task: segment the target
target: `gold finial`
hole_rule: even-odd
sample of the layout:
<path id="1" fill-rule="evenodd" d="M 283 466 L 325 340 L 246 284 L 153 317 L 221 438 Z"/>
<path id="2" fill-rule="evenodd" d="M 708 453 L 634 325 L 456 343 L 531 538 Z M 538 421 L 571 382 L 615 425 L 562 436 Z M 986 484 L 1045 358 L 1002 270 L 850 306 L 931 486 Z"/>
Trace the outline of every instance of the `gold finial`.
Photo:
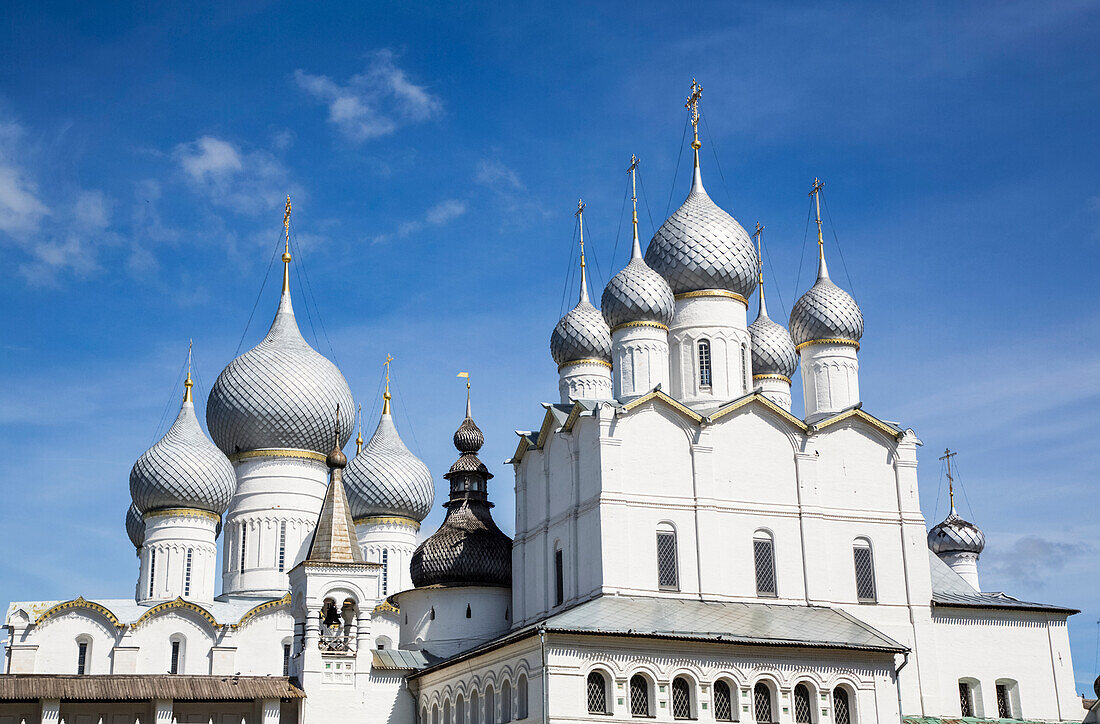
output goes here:
<path id="1" fill-rule="evenodd" d="M 640 244 L 638 234 L 638 223 L 636 191 L 636 170 L 640 160 L 632 153 L 631 163 L 628 168 L 628 172 L 631 177 L 632 191 L 631 189 L 632 207 L 633 241 L 632 258 L 641 258 Z"/>
<path id="2" fill-rule="evenodd" d="M 189 345 L 187 363 L 187 372 L 184 384 L 185 389 L 183 402 L 192 402 L 192 389 L 193 383 L 191 379 L 192 353 L 193 340 L 189 340 Z"/>
<path id="3" fill-rule="evenodd" d="M 285 209 L 284 216 L 285 246 L 284 253 L 281 258 L 284 264 L 283 292 L 289 291 L 289 264 L 292 258 L 289 249 L 289 226 L 292 208 L 290 196 L 288 194 Z"/>
<path id="4" fill-rule="evenodd" d="M 356 440 L 356 454 L 359 454 L 363 446 L 362 427 L 362 420 L 361 415 L 362 409 L 362 405 L 359 403 L 357 412 L 358 428 L 358 432 Z"/>
<path id="5" fill-rule="evenodd" d="M 939 458 L 940 461 L 946 460 L 947 464 L 947 476 L 949 483 L 949 488 L 950 510 L 953 515 L 955 512 L 953 486 L 953 478 L 951 466 L 951 459 L 958 454 L 947 448 L 944 455 Z"/>
<path id="6" fill-rule="evenodd" d="M 467 397 L 466 414 L 466 418 L 472 418 L 471 411 L 470 391 L 471 387 L 470 380 L 470 376 L 468 372 L 459 372 L 456 377 L 466 378 Z"/>
<path id="7" fill-rule="evenodd" d="M 693 77 L 691 89 L 691 93 L 686 102 L 685 107 L 691 109 L 691 121 L 693 128 L 693 140 L 692 147 L 695 153 L 695 167 L 698 167 L 699 163 L 698 151 L 701 147 L 698 134 L 698 129 L 699 115 L 698 104 L 703 89 Z"/>
<path id="8" fill-rule="evenodd" d="M 583 225 L 583 211 L 586 207 L 582 199 L 578 199 L 578 206 L 574 216 L 578 217 L 578 222 L 580 230 L 580 265 L 581 273 L 580 286 L 581 288 L 579 298 L 580 302 L 589 302 L 587 289 L 586 270 L 586 264 L 584 248 Z"/>
<path id="9" fill-rule="evenodd" d="M 758 222 L 757 221 L 753 237 L 755 240 L 757 245 L 758 259 L 758 281 L 762 292 L 763 284 L 763 274 L 762 270 L 763 266 L 761 239 L 762 241 L 762 233 L 765 227 Z"/>
<path id="10" fill-rule="evenodd" d="M 390 414 L 390 403 L 391 397 L 389 389 L 390 377 L 390 364 L 393 359 L 388 353 L 384 364 L 385 370 L 385 383 L 383 412 L 384 416 Z"/>
<path id="11" fill-rule="evenodd" d="M 819 259 L 823 260 L 824 256 L 823 251 L 823 246 L 822 223 L 820 211 L 820 193 L 825 183 L 815 177 L 812 188 L 809 195 L 815 199 L 816 213 L 816 221 L 818 233 L 819 255 Z"/>

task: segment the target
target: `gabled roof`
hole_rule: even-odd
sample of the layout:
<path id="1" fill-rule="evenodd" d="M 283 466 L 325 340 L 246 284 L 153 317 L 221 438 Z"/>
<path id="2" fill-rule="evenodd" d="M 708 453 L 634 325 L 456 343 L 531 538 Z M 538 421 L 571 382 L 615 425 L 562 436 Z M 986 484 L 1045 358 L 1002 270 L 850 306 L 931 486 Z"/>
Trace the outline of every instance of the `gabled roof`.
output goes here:
<path id="1" fill-rule="evenodd" d="M 1055 605 L 1022 601 L 1001 592 L 978 592 L 936 555 L 929 550 L 929 559 L 932 590 L 932 603 L 934 607 L 952 607 L 1050 612 L 1071 615 L 1081 612 L 1078 610 Z"/>
<path id="2" fill-rule="evenodd" d="M 809 429 L 806 424 L 788 411 L 778 405 L 766 396 L 755 390 L 750 393 L 724 404 L 708 416 L 705 421 L 709 424 L 747 406 L 761 406 L 804 433 Z"/>
<path id="3" fill-rule="evenodd" d="M 621 412 L 626 413 L 646 403 L 652 401 L 658 404 L 664 404 L 684 417 L 698 424 L 704 421 L 704 417 L 673 398 L 658 388 L 620 406 Z"/>
<path id="4" fill-rule="evenodd" d="M 899 438 L 905 434 L 907 430 L 892 422 L 885 421 L 873 416 L 862 410 L 862 403 L 858 403 L 852 407 L 822 419 L 808 426 L 809 433 L 813 434 L 846 420 L 854 418 L 872 426 L 891 437 Z"/>

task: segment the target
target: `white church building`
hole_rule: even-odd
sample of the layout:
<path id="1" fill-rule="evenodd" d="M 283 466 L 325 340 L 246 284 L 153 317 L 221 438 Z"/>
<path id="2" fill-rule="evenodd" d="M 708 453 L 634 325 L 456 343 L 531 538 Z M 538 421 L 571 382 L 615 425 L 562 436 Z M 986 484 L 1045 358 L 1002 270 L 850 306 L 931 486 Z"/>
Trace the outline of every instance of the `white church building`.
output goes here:
<path id="1" fill-rule="evenodd" d="M 928 530 L 918 500 L 916 433 L 865 410 L 858 379 L 863 316 L 852 297 L 830 280 L 818 213 L 818 278 L 794 306 L 787 328 L 767 316 L 758 249 L 741 225 L 712 201 L 703 187 L 697 130 L 691 193 L 642 250 L 634 211 L 633 257 L 604 289 L 598 308 L 590 302 L 581 230 L 579 302 L 553 329 L 550 348 L 558 369 L 560 400 L 543 404 L 533 430 L 521 432 L 514 456 L 515 538 L 510 540 L 492 520 L 491 499 L 511 493 L 477 456 L 484 440 L 469 403 L 453 439 L 458 455 L 449 471 L 445 521 L 418 545 L 420 524 L 434 506 L 433 473 L 405 447 L 391 419 L 389 385 L 376 431 L 349 461 L 341 451 L 353 435 L 353 398 L 340 369 L 305 343 L 294 317 L 289 280 L 289 230 L 281 300 L 266 338 L 223 369 L 208 397 L 205 433 L 194 411 L 189 375 L 176 423 L 132 467 L 126 529 L 140 563 L 135 590 L 118 599 L 18 600 L 6 611 L 6 673 L 0 676 L 0 724 L 302 723 L 461 724 L 687 721 L 757 724 L 867 724 L 963 718 L 1078 722 L 1086 715 L 1075 690 L 1066 621 L 1074 610 L 981 590 L 979 559 L 985 536 L 954 512 Z M 791 380 L 801 374 L 804 415 L 792 414 Z M 697 91 L 688 104 L 697 123 Z M 757 319 L 747 321 L 754 292 Z"/>

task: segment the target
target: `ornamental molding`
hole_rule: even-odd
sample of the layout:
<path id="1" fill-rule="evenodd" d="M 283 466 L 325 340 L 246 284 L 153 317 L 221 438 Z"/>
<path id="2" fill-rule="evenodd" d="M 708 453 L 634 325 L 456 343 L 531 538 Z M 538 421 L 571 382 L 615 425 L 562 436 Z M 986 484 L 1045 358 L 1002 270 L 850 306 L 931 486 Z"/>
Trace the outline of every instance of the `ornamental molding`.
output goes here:
<path id="1" fill-rule="evenodd" d="M 796 346 L 796 353 L 809 346 L 820 345 L 826 345 L 849 346 L 854 347 L 857 352 L 860 348 L 859 341 L 843 338 L 824 338 L 826 339 L 808 340 Z"/>
<path id="2" fill-rule="evenodd" d="M 657 322 L 643 321 L 633 321 L 617 325 L 611 329 L 611 333 L 613 334 L 618 331 L 633 328 L 652 328 L 667 332 L 669 328 L 665 325 Z"/>
<path id="3" fill-rule="evenodd" d="M 248 611 L 234 624 L 230 624 L 231 629 L 236 629 L 241 627 L 259 615 L 268 611 L 278 608 L 289 608 L 292 604 L 292 595 L 288 592 L 283 597 L 262 603 L 254 607 Z"/>
<path id="4" fill-rule="evenodd" d="M 201 606 L 192 602 L 186 601 L 180 596 L 173 600 L 164 602 L 149 609 L 132 624 L 132 628 L 138 628 L 154 617 L 164 613 L 176 611 L 190 611 L 206 621 L 215 629 L 223 627 L 208 610 Z"/>
<path id="5" fill-rule="evenodd" d="M 298 459 L 315 461 L 325 463 L 327 459 L 326 455 L 309 450 L 295 449 L 283 449 L 271 448 L 245 451 L 234 453 L 228 456 L 228 460 L 235 463 L 244 460 L 257 458 L 290 459 Z"/>
<path id="6" fill-rule="evenodd" d="M 712 297 L 713 298 L 726 298 L 738 301 L 747 306 L 747 301 L 745 297 L 738 293 L 727 290 L 719 289 L 706 289 L 680 293 L 673 296 L 676 301 L 688 299 Z"/>
<path id="7" fill-rule="evenodd" d="M 196 518 L 208 520 L 217 524 L 221 522 L 221 515 L 211 512 L 198 509 L 197 508 L 169 508 L 154 510 L 147 512 L 143 515 L 143 520 L 147 523 L 152 519 L 163 517 L 192 518 Z"/>
<path id="8" fill-rule="evenodd" d="M 363 516 L 365 517 L 355 518 L 352 522 L 357 526 L 361 525 L 370 526 L 385 526 L 389 528 L 411 528 L 415 531 L 419 531 L 421 526 L 420 522 L 412 518 L 403 516 Z"/>
<path id="9" fill-rule="evenodd" d="M 121 629 L 126 627 L 111 611 L 102 605 L 79 596 L 75 599 L 54 605 L 45 611 L 34 620 L 36 626 L 51 618 L 64 613 L 77 610 L 85 610 L 94 612 L 104 617 L 116 628 Z"/>
<path id="10" fill-rule="evenodd" d="M 612 364 L 602 359 L 596 358 L 580 358 L 582 359 L 569 360 L 559 365 L 558 368 L 559 373 L 567 367 L 580 366 L 601 366 L 612 370 Z"/>

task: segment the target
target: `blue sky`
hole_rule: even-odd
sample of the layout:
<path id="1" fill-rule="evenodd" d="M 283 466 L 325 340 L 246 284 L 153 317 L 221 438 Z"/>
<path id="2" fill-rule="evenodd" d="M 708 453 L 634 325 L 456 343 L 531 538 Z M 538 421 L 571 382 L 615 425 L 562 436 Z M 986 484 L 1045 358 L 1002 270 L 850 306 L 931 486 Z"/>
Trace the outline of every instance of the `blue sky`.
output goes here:
<path id="1" fill-rule="evenodd" d="M 925 443 L 919 468 L 924 515 L 939 521 L 947 508 L 939 455 L 946 445 L 959 450 L 963 512 L 986 531 L 982 587 L 1083 609 L 1070 623 L 1078 688 L 1091 692 L 1098 616 L 1095 434 L 1100 388 L 1100 322 L 1093 310 L 1100 249 L 1099 57 L 1094 48 L 1100 12 L 1093 2 L 1009 3 L 555 4 L 362 4 L 127 7 L 48 3 L 7 5 L 0 29 L 0 237 L 6 280 L 0 287 L 0 474 L 5 555 L 0 556 L 0 606 L 13 599 L 128 596 L 137 566 L 122 527 L 129 467 L 175 415 L 188 339 L 194 337 L 200 418 L 209 386 L 243 340 L 243 350 L 260 340 L 277 306 L 279 265 L 273 266 L 246 331 L 281 229 L 283 199 L 294 196 L 296 310 L 306 338 L 339 362 L 373 429 L 383 357 L 393 354 L 398 428 L 436 475 L 439 499 L 465 392 L 454 373 L 469 369 L 502 528 L 512 530 L 509 458 L 517 430 L 538 427 L 542 402 L 558 396 L 547 338 L 562 309 L 578 196 L 585 197 L 594 295 L 628 256 L 628 215 L 621 215 L 631 152 L 641 157 L 643 237 L 688 193 L 690 149 L 679 162 L 690 79 L 703 84 L 703 176 L 714 199 L 748 227 L 761 220 L 770 257 L 769 304 L 779 320 L 812 276 L 812 236 L 799 274 L 811 179 L 823 177 L 832 225 L 825 228 L 834 279 L 855 292 L 866 317 L 860 372 L 865 409 L 914 428 Z"/>

